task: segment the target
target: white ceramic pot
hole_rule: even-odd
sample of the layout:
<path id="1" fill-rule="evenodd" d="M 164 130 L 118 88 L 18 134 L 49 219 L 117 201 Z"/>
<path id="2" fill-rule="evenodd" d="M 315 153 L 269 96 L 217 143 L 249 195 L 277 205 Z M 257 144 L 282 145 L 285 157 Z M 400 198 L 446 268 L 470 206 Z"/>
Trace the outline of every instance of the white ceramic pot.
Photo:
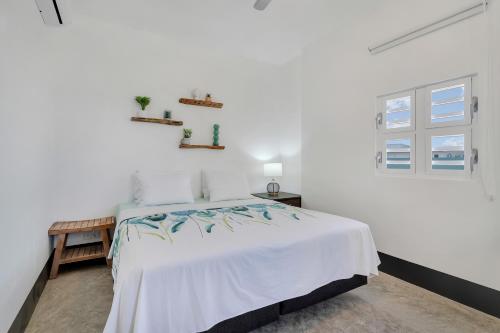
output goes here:
<path id="1" fill-rule="evenodd" d="M 197 88 L 195 89 L 193 89 L 191 93 L 191 97 L 194 99 L 199 100 L 201 98 L 201 94 L 199 89 Z"/>
<path id="2" fill-rule="evenodd" d="M 187 145 L 191 143 L 191 138 L 182 138 L 181 143 L 181 144 L 185 144 Z"/>
<path id="3" fill-rule="evenodd" d="M 144 109 L 144 112 L 143 110 L 139 108 L 136 112 L 136 116 L 138 117 L 145 118 L 149 117 L 147 115 L 147 113 Z"/>

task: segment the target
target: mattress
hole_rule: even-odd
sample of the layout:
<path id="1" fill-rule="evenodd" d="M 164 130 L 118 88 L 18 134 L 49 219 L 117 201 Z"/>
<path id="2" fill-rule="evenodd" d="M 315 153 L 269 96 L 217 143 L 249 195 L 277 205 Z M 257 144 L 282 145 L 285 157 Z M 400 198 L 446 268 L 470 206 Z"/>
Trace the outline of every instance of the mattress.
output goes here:
<path id="1" fill-rule="evenodd" d="M 380 263 L 369 227 L 361 222 L 337 216 L 285 205 L 272 201 L 260 199 L 251 199 L 211 203 L 204 201 L 188 204 L 145 207 L 122 205 L 118 211 L 117 225 L 110 255 L 113 259 L 114 299 L 104 332 L 201 332 L 227 319 L 289 299 L 305 295 L 333 281 L 350 278 L 355 275 L 369 276 L 378 274 L 377 267 Z"/>

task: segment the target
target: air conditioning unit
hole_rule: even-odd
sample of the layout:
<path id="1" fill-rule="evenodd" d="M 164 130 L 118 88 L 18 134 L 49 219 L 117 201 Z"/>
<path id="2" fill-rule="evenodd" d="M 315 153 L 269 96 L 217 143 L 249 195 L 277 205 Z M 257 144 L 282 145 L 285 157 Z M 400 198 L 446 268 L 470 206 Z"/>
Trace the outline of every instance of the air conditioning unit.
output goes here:
<path id="1" fill-rule="evenodd" d="M 68 0 L 35 0 L 36 4 L 41 15 L 44 23 L 47 25 L 56 26 L 70 23 L 70 18 L 68 4 Z"/>

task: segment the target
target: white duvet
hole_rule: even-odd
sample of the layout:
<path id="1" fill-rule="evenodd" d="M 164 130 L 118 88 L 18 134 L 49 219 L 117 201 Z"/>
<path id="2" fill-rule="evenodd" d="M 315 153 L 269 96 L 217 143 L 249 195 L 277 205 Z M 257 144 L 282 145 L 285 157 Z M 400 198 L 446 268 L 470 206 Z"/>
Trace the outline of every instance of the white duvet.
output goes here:
<path id="1" fill-rule="evenodd" d="M 266 200 L 253 199 L 221 202 L 120 209 L 111 253 L 113 257 L 114 299 L 104 332 L 176 333 L 205 331 L 221 321 L 288 299 L 304 295 L 332 281 L 349 278 L 356 274 L 368 276 L 378 273 L 379 260 L 369 227 L 360 222 L 328 214 L 293 207 Z"/>

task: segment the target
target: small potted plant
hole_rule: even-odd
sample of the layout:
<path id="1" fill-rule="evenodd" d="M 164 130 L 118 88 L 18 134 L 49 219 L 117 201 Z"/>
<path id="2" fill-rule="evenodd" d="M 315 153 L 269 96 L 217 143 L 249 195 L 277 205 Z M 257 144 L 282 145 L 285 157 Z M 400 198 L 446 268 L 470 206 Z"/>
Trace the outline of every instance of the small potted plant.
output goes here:
<path id="1" fill-rule="evenodd" d="M 140 117 L 142 117 L 147 106 L 150 104 L 151 98 L 146 96 L 136 96 L 135 99 L 136 102 L 140 105 L 141 109 L 143 112 L 138 111 L 137 115 Z"/>
<path id="2" fill-rule="evenodd" d="M 181 141 L 181 144 L 185 144 L 187 145 L 191 143 L 192 129 L 183 128 L 183 137 Z"/>

